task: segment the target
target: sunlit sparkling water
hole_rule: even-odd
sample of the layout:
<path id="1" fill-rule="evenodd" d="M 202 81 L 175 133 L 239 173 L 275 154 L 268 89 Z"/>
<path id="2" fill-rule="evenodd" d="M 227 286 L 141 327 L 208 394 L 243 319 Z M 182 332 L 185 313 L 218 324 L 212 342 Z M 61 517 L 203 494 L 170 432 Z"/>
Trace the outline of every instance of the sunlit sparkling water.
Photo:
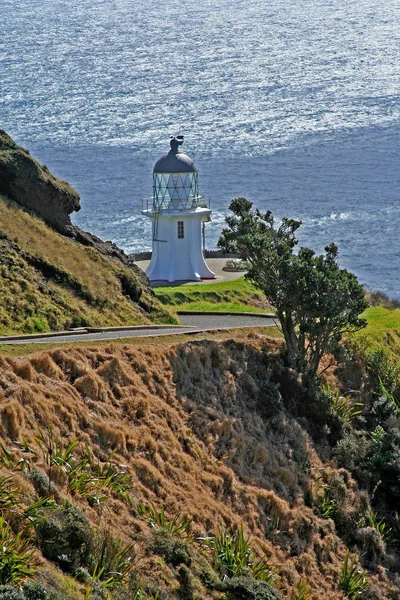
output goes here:
<path id="1" fill-rule="evenodd" d="M 138 0 L 1 0 L 0 39 L 0 125 L 59 175 L 70 181 L 82 194 L 82 209 L 73 222 L 131 252 L 151 248 L 150 223 L 140 215 L 140 198 L 151 195 L 151 169 L 157 158 L 168 149 L 168 135 L 180 132 L 186 135 L 185 149 L 200 169 L 200 191 L 212 199 L 213 221 L 207 228 L 207 246 L 215 247 L 231 197 L 244 195 L 263 209 L 270 208 L 277 217 L 288 216 L 302 219 L 301 242 L 321 251 L 330 241 L 338 242 L 342 265 L 354 271 L 370 289 L 380 289 L 400 298 L 398 231 L 400 227 L 399 189 L 400 111 L 400 3 L 396 0 L 268 0 L 206 0 L 195 4 L 178 1 Z"/>

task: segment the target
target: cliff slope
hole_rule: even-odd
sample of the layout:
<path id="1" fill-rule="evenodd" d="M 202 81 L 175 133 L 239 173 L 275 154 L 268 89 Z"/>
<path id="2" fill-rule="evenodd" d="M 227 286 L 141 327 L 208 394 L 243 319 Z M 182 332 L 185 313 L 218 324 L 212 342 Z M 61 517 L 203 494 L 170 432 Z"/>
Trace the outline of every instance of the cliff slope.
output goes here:
<path id="1" fill-rule="evenodd" d="M 30 540 L 42 550 L 35 550 L 38 563 L 37 581 L 57 592 L 56 599 L 171 599 L 270 600 L 277 599 L 337 600 L 362 596 L 346 596 L 338 585 L 348 549 L 327 514 L 323 519 L 317 498 L 322 494 L 326 477 L 340 489 L 342 519 L 350 518 L 360 509 L 363 497 L 348 473 L 320 460 L 306 432 L 283 408 L 276 386 L 270 379 L 278 342 L 248 334 L 240 341 L 214 342 L 204 341 L 164 347 L 153 344 L 64 348 L 19 358 L 2 358 L 1 367 L 0 439 L 8 454 L 3 453 L 3 477 L 11 476 L 23 497 L 23 507 L 50 493 L 59 508 L 42 508 Z M 52 553 L 43 531 L 52 531 L 54 545 L 55 521 L 61 533 L 72 510 L 66 500 L 82 512 L 91 524 L 93 538 L 120 540 L 120 548 L 131 548 L 134 569 L 115 591 L 98 576 L 98 589 L 93 582 L 96 572 L 86 552 L 75 556 L 69 546 Z M 204 539 L 226 534 L 227 538 L 240 530 L 240 524 L 257 560 L 262 559 L 264 582 L 230 577 L 212 550 L 213 543 Z M 88 492 L 81 474 L 73 476 L 73 461 L 89 455 L 96 473 L 113 472 L 128 478 L 123 486 Z M 398 598 L 396 587 L 383 568 L 369 574 L 369 599 Z M 68 457 L 64 452 L 75 439 L 80 441 Z"/>

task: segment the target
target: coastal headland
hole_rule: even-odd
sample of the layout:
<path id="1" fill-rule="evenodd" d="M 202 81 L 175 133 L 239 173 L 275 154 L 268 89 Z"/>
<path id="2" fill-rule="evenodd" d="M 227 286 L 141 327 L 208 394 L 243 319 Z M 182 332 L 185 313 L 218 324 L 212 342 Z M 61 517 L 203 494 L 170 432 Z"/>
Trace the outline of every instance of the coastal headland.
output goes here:
<path id="1" fill-rule="evenodd" d="M 313 393 L 304 389 L 300 374 L 287 365 L 281 333 L 257 327 L 194 334 L 183 337 L 52 344 L 38 349 L 28 345 L 0 347 L 0 599 L 5 600 L 341 600 L 358 598 L 400 600 L 400 534 L 398 500 L 400 495 L 399 426 L 400 421 L 399 310 L 381 305 L 385 298 L 375 299 L 379 304 L 368 309 L 368 328 L 346 338 L 340 358 L 324 357 Z M 176 323 L 178 310 L 263 311 L 271 309 L 261 291 L 242 278 L 205 285 L 151 287 L 145 275 L 122 250 L 74 227 L 69 216 L 79 208 L 79 195 L 67 183 L 59 181 L 3 132 L 0 136 L 0 334 L 56 331 L 64 328 Z"/>

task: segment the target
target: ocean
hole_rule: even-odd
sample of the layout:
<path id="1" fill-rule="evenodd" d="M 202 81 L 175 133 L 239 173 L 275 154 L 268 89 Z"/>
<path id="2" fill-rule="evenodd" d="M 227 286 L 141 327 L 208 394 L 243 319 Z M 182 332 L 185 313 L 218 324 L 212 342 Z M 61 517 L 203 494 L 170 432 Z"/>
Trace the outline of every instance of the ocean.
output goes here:
<path id="1" fill-rule="evenodd" d="M 54 172 L 80 191 L 82 210 L 71 218 L 79 226 L 117 244 L 128 253 L 151 249 L 151 223 L 140 214 L 142 198 L 151 196 L 151 170 L 157 159 L 169 149 L 169 135 L 185 134 L 184 151 L 194 159 L 199 169 L 200 192 L 211 199 L 213 221 L 206 228 L 206 247 L 215 248 L 232 197 L 245 196 L 262 210 L 270 209 L 278 220 L 284 216 L 301 219 L 300 242 L 320 252 L 331 240 L 338 244 L 340 265 L 354 272 L 366 287 L 400 299 L 399 257 L 400 204 L 399 169 L 400 143 L 400 5 L 397 0 L 268 0 L 205 0 L 199 4 L 154 0 L 0 0 L 0 126 Z"/>

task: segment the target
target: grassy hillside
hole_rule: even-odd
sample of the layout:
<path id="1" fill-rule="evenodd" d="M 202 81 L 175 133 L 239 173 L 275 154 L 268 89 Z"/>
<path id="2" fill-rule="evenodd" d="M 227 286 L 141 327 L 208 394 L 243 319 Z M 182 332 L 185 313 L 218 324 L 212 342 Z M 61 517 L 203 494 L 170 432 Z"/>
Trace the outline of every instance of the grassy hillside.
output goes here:
<path id="1" fill-rule="evenodd" d="M 252 284 L 242 277 L 236 280 L 226 282 L 198 285 L 164 286 L 154 287 L 155 294 L 162 304 L 166 305 L 169 309 L 174 311 L 179 310 L 249 312 L 264 312 L 270 309 L 270 305 L 267 301 L 263 293 Z"/>
<path id="2" fill-rule="evenodd" d="M 16 203 L 0 196 L 0 333 L 41 332 L 83 326 L 105 326 L 139 324 L 149 322 L 174 322 L 175 318 L 159 303 L 149 288 L 143 285 L 129 267 L 100 253 L 97 249 L 83 246 L 57 233 L 38 218 L 21 209 Z"/>
<path id="3" fill-rule="evenodd" d="M 363 554 L 342 532 L 361 522 L 369 501 L 346 470 L 337 468 L 329 459 L 327 431 L 315 421 L 293 417 L 297 382 L 280 370 L 277 354 L 280 342 L 255 333 L 246 333 L 239 339 L 222 342 L 202 341 L 173 345 L 109 345 L 55 349 L 19 357 L 2 357 L 1 366 L 0 440 L 4 447 L 0 499 L 0 512 L 12 528 L 3 527 L 3 541 L 15 542 L 18 530 L 29 540 L 25 552 L 33 551 L 36 573 L 30 577 L 40 585 L 33 596 L 31 583 L 20 598 L 62 600 L 139 599 L 258 600 L 341 600 L 346 598 L 397 599 L 399 588 L 393 576 L 396 554 L 391 553 L 391 566 L 378 556 L 365 574 L 356 559 Z M 368 592 L 351 594 L 343 582 L 356 584 L 348 573 L 352 569 L 368 582 Z M 305 430 L 305 426 L 316 432 L 317 447 Z"/>

